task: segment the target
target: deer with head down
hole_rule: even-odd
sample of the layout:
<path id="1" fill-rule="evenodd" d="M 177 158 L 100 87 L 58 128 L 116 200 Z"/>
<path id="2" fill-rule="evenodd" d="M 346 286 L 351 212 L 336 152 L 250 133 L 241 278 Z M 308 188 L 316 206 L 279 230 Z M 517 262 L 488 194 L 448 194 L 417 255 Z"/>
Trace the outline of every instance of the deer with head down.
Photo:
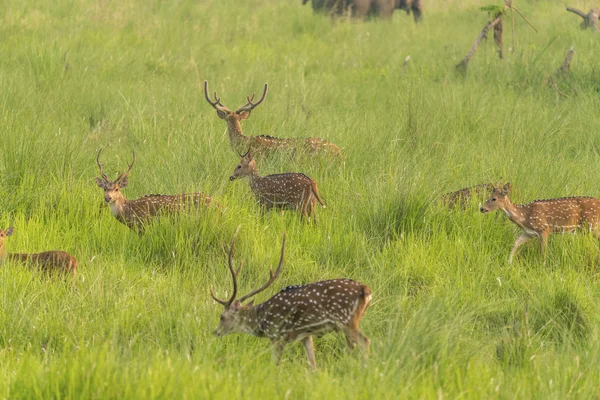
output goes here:
<path id="1" fill-rule="evenodd" d="M 548 236 L 553 233 L 560 232 L 572 232 L 582 228 L 587 228 L 592 230 L 600 240 L 600 199 L 589 197 L 569 197 L 545 200 L 538 200 L 525 204 L 513 204 L 508 197 L 510 183 L 501 188 L 495 188 L 489 199 L 481 208 L 481 213 L 487 213 L 498 209 L 503 211 L 509 219 L 524 231 L 516 240 L 509 257 L 510 264 L 518 248 L 532 239 L 538 237 L 540 244 L 540 249 L 545 263 Z"/>
<path id="2" fill-rule="evenodd" d="M 480 199 L 482 200 L 488 198 L 495 189 L 504 185 L 504 183 L 485 183 L 483 184 L 479 184 L 461 189 L 457 191 L 445 194 L 440 197 L 441 202 L 450 209 L 457 207 L 463 210 L 465 210 L 469 204 L 472 198 Z M 509 194 L 512 188 L 509 182 L 507 188 Z"/>
<path id="3" fill-rule="evenodd" d="M 241 127 L 241 121 L 247 119 L 252 111 L 265 100 L 268 90 L 268 86 L 265 82 L 263 94 L 258 101 L 254 102 L 255 94 L 247 97 L 247 103 L 234 111 L 231 110 L 222 104 L 216 92 L 214 94 L 214 100 L 211 100 L 208 90 L 208 82 L 204 81 L 204 92 L 206 101 L 216 110 L 219 117 L 227 122 L 227 127 L 231 146 L 233 150 L 239 153 L 245 149 L 250 147 L 255 155 L 287 150 L 294 152 L 301 151 L 310 154 L 324 153 L 332 156 L 341 157 L 341 152 L 338 146 L 330 142 L 320 138 L 306 138 L 302 139 L 294 138 L 279 138 L 266 135 L 254 136 L 245 136 Z"/>
<path id="4" fill-rule="evenodd" d="M 192 207 L 199 207 L 200 205 L 208 207 L 213 202 L 212 197 L 202 193 L 195 193 L 171 195 L 152 194 L 133 200 L 129 200 L 123 195 L 122 191 L 128 184 L 128 176 L 134 166 L 135 160 L 135 151 L 133 154 L 133 160 L 127 171 L 122 173 L 113 181 L 103 172 L 103 166 L 100 162 L 100 157 L 102 150 L 101 148 L 97 156 L 97 163 L 100 170 L 101 177 L 96 178 L 96 183 L 104 192 L 104 200 L 110 207 L 112 214 L 120 222 L 139 233 L 143 233 L 144 225 L 159 215 L 171 214 L 175 214 Z"/>
<path id="5" fill-rule="evenodd" d="M 285 243 L 284 234 L 279 264 L 275 272 L 270 269 L 270 277 L 264 285 L 244 296 L 236 298 L 238 286 L 237 279 L 241 266 L 236 270 L 233 265 L 233 250 L 239 227 L 232 240 L 228 261 L 230 271 L 233 281 L 233 292 L 228 300 L 221 300 L 216 297 L 211 287 L 211 297 L 226 308 L 221 314 L 219 326 L 213 333 L 219 337 L 232 333 L 246 333 L 255 336 L 268 338 L 272 344 L 274 360 L 279 364 L 285 345 L 298 341 L 303 342 L 310 367 L 316 370 L 313 336 L 319 337 L 331 332 L 341 331 L 345 336 L 350 351 L 358 344 L 366 358 L 368 354 L 370 341 L 359 329 L 359 324 L 371 300 L 371 289 L 362 283 L 348 279 L 336 279 L 316 282 L 302 285 L 288 286 L 266 301 L 257 305 L 252 301 L 244 305 L 243 302 L 267 289 L 278 278 L 283 266 Z"/>
<path id="6" fill-rule="evenodd" d="M 258 202 L 267 210 L 269 210 L 274 207 L 282 208 L 289 207 L 295 209 L 300 213 L 302 217 L 311 217 L 314 213 L 318 201 L 324 209 L 326 207 L 320 197 L 317 184 L 314 180 L 302 173 L 292 173 L 274 174 L 266 176 L 260 176 L 257 169 L 256 162 L 249 150 L 246 154 L 242 155 L 240 163 L 236 168 L 230 178 L 231 181 L 244 177 L 248 177 L 250 186 Z"/>
<path id="7" fill-rule="evenodd" d="M 4 230 L 0 229 L 0 261 L 9 260 L 24 263 L 38 268 L 47 273 L 56 273 L 69 276 L 74 280 L 77 268 L 77 261 L 73 256 L 66 252 L 58 250 L 48 251 L 37 253 L 7 253 L 5 246 L 5 240 L 14 233 L 14 228 L 10 227 Z"/>

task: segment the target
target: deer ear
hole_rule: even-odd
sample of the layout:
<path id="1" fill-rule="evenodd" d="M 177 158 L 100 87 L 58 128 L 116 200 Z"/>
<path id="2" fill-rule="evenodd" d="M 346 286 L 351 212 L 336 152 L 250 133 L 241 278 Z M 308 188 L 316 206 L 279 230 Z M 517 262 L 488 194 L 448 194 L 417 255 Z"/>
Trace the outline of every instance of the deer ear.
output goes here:
<path id="1" fill-rule="evenodd" d="M 124 177 L 119 180 L 119 184 L 120 188 L 125 188 L 128 184 L 128 176 Z"/>
<path id="2" fill-rule="evenodd" d="M 253 299 L 244 306 L 246 307 L 253 307 L 254 305 L 254 299 Z"/>
<path id="3" fill-rule="evenodd" d="M 5 232 L 6 236 L 11 236 L 14 232 L 14 227 L 10 226 L 12 227 L 7 228 Z"/>
<path id="4" fill-rule="evenodd" d="M 224 120 L 227 119 L 228 114 L 225 112 L 221 110 L 217 110 L 217 115 L 218 113 L 219 118 L 224 119 Z"/>
<path id="5" fill-rule="evenodd" d="M 502 190 L 502 194 L 505 195 L 509 194 L 511 192 L 512 186 L 510 183 L 507 183 L 503 186 Z"/>
<path id="6" fill-rule="evenodd" d="M 252 161 L 253 159 L 253 155 L 250 153 L 248 153 L 247 158 L 248 156 L 248 161 Z"/>
<path id="7" fill-rule="evenodd" d="M 245 120 L 245 119 L 249 118 L 249 117 L 251 113 L 250 111 L 241 111 L 243 112 L 239 113 L 238 114 L 241 120 Z"/>
<path id="8" fill-rule="evenodd" d="M 95 179 L 98 186 L 98 187 L 103 188 L 105 187 L 105 181 L 103 179 L 96 177 Z"/>

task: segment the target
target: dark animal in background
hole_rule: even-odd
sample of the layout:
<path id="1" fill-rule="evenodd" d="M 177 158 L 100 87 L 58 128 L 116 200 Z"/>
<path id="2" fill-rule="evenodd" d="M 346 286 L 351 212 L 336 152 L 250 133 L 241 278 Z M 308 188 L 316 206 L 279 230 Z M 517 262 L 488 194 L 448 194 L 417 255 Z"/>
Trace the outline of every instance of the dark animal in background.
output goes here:
<path id="1" fill-rule="evenodd" d="M 247 104 L 233 111 L 222 104 L 216 92 L 214 94 L 214 100 L 211 100 L 208 90 L 208 82 L 204 81 L 204 92 L 206 101 L 216 110 L 219 117 L 227 122 L 228 133 L 232 149 L 239 154 L 249 148 L 251 149 L 254 155 L 280 151 L 282 150 L 301 151 L 310 154 L 324 153 L 335 156 L 341 157 L 341 151 L 336 145 L 321 138 L 306 138 L 302 139 L 294 138 L 278 138 L 266 135 L 254 136 L 245 136 L 241 127 L 241 121 L 247 119 L 250 115 L 251 111 L 259 105 L 265 100 L 268 90 L 268 85 L 265 83 L 262 97 L 257 102 L 253 102 L 255 95 L 247 96 Z"/>
<path id="2" fill-rule="evenodd" d="M 415 22 L 421 22 L 423 11 L 422 0 L 312 0 L 312 7 L 314 11 L 331 13 L 333 15 L 341 15 L 348 11 L 352 16 L 361 18 L 372 17 L 391 18 L 396 9 L 404 10 L 409 15 L 412 11 Z M 309 0 L 303 0 L 302 3 L 306 4 Z"/>
<path id="3" fill-rule="evenodd" d="M 545 263 L 548 236 L 552 233 L 561 232 L 572 232 L 582 228 L 589 228 L 600 240 L 600 199 L 589 197 L 569 197 L 545 200 L 538 200 L 525 204 L 513 204 L 508 197 L 510 185 L 506 184 L 503 188 L 496 188 L 487 202 L 481 208 L 481 213 L 488 213 L 498 209 L 503 211 L 511 221 L 521 228 L 524 232 L 516 239 L 509 257 L 510 264 L 518 248 L 525 243 L 536 237 L 540 240 L 540 249 Z"/>
<path id="4" fill-rule="evenodd" d="M 113 182 L 103 171 L 103 166 L 100 162 L 100 157 L 102 150 L 101 148 L 97 156 L 97 163 L 100 170 L 101 177 L 96 179 L 96 183 L 104 192 L 104 200 L 109 206 L 114 217 L 120 222 L 139 233 L 143 233 L 144 226 L 143 225 L 159 215 L 174 214 L 193 207 L 198 207 L 201 205 L 208 207 L 213 202 L 212 197 L 201 193 L 195 193 L 171 195 L 152 194 L 133 200 L 126 199 L 121 190 L 128 185 L 128 176 L 132 169 L 135 162 L 135 153 L 133 153 L 133 160 L 127 171 L 122 173 Z"/>
<path id="5" fill-rule="evenodd" d="M 279 264 L 275 272 L 270 269 L 270 277 L 266 284 L 246 295 L 236 299 L 238 286 L 237 279 L 241 266 L 236 271 L 233 266 L 233 249 L 238 231 L 236 231 L 229 252 L 228 263 L 233 282 L 233 292 L 228 300 L 218 300 L 211 287 L 211 297 L 226 308 L 220 316 L 219 326 L 213 333 L 219 337 L 232 333 L 246 333 L 254 336 L 267 338 L 272 342 L 273 358 L 278 364 L 286 345 L 298 341 L 303 342 L 310 367 L 316 370 L 313 335 L 319 337 L 331 332 L 341 331 L 345 336 L 350 351 L 358 344 L 366 358 L 368 354 L 370 341 L 359 329 L 359 324 L 371 300 L 371 289 L 362 283 L 348 279 L 337 279 L 287 287 L 263 303 L 254 306 L 253 301 L 245 305 L 241 304 L 246 300 L 265 290 L 278 278 L 283 266 L 285 243 L 285 234 L 283 239 Z"/>

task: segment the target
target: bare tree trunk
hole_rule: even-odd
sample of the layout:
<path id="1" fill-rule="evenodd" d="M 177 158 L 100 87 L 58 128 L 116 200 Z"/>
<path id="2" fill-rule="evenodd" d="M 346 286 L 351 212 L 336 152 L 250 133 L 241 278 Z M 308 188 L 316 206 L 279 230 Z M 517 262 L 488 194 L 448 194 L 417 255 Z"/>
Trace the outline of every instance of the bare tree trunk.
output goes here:
<path id="1" fill-rule="evenodd" d="M 494 41 L 496 45 L 498 48 L 498 55 L 500 59 L 503 59 L 503 22 L 500 18 L 500 20 L 494 27 Z"/>
<path id="2" fill-rule="evenodd" d="M 492 28 L 502 21 L 501 20 L 502 15 L 500 14 L 493 20 L 488 22 L 484 27 L 477 38 L 475 42 L 470 50 L 461 62 L 456 65 L 456 70 L 464 75 L 466 75 L 468 64 L 471 59 L 474 55 L 480 45 L 482 40 L 487 37 L 487 32 Z"/>
<path id="3" fill-rule="evenodd" d="M 580 25 L 581 29 L 590 29 L 597 32 L 600 31 L 599 20 L 600 12 L 600 8 L 593 8 L 586 14 L 582 11 L 578 9 L 570 7 L 567 7 L 566 10 L 574 13 L 578 15 L 584 19 Z"/>

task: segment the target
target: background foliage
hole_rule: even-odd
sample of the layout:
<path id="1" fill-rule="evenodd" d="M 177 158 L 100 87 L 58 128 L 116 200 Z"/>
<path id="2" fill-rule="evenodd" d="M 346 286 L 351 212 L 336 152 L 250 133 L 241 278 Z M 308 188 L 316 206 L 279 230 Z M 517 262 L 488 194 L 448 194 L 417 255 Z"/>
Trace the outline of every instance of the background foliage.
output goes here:
<path id="1" fill-rule="evenodd" d="M 579 29 L 579 20 L 553 1 L 532 1 L 516 4 L 539 30 L 537 35 L 518 17 L 514 50 L 508 20 L 505 24 L 506 60 L 499 61 L 490 39 L 473 58 L 466 80 L 453 71 L 487 20 L 480 1 L 427 0 L 422 25 L 398 11 L 392 21 L 334 22 L 294 0 L 58 1 L 7 0 L 0 7 L 0 125 L 3 129 L 0 151 L 0 223 L 17 229 L 6 245 L 14 252 L 64 249 L 81 261 L 76 289 L 8 262 L 1 268 L 0 355 L 0 396 L 15 398 L 322 398 L 591 397 L 598 393 L 600 345 L 598 280 L 600 249 L 592 234 L 552 236 L 545 267 L 535 244 L 523 246 L 511 267 L 505 262 L 518 230 L 506 219 L 478 213 L 476 199 L 467 212 L 447 211 L 436 202 L 439 194 L 502 178 L 512 181 L 517 202 L 570 195 L 598 195 L 600 73 L 598 36 Z M 300 346 L 289 346 L 280 369 L 270 362 L 269 342 L 246 336 L 212 337 L 221 309 L 207 294 L 210 283 L 223 295 L 232 288 L 225 264 L 229 242 L 237 225 L 243 224 L 235 255 L 246 264 L 240 280 L 244 292 L 266 280 L 268 264 L 276 264 L 282 231 L 288 231 L 287 263 L 279 280 L 259 301 L 286 285 L 346 276 L 371 285 L 374 300 L 361 326 L 373 343 L 367 369 L 356 354 L 345 354 L 343 338 L 333 334 L 316 341 L 318 373 L 309 373 Z M 328 208 L 318 210 L 318 226 L 303 224 L 292 212 L 260 215 L 245 181 L 227 181 L 239 160 L 229 147 L 224 124 L 203 99 L 201 84 L 206 78 L 231 109 L 268 81 L 271 90 L 266 100 L 243 125 L 246 133 L 291 137 L 323 136 L 344 148 L 344 162 L 331 164 L 325 160 L 270 158 L 258 165 L 262 174 L 299 170 L 316 179 Z M 228 207 L 226 214 L 204 213 L 158 222 L 142 239 L 112 218 L 93 179 L 98 174 L 95 157 L 100 146 L 111 176 L 124 168 L 135 148 L 138 159 L 125 194 L 132 199 L 147 193 L 208 192 Z M 561 94 L 546 85 L 546 78 L 559 67 L 570 45 L 576 49 L 571 75 L 556 81 Z M 406 72 L 401 72 L 405 56 L 413 58 Z"/>

